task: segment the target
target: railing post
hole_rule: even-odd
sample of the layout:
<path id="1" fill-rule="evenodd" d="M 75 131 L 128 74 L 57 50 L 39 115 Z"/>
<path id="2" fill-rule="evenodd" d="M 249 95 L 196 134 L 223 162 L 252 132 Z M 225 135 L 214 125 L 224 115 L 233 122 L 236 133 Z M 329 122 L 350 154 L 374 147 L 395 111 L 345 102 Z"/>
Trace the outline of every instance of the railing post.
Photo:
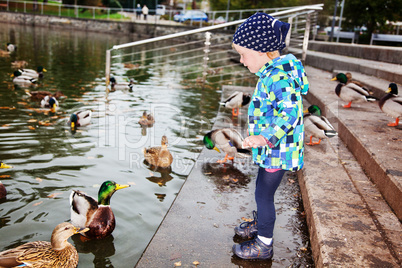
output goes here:
<path id="1" fill-rule="evenodd" d="M 287 48 L 289 48 L 291 35 L 293 23 L 293 17 L 289 17 L 288 20 L 289 25 L 290 23 L 290 28 L 286 37 L 285 42 Z"/>
<path id="2" fill-rule="evenodd" d="M 304 35 L 302 51 L 302 60 L 303 64 L 305 63 L 308 46 L 309 37 L 310 27 L 310 21 L 311 13 L 308 13 L 306 19 L 306 23 Z"/>
<path id="3" fill-rule="evenodd" d="M 206 79 L 208 67 L 208 62 L 209 58 L 208 55 L 210 51 L 209 46 L 210 48 L 211 42 L 210 43 L 211 38 L 211 34 L 210 32 L 206 32 L 205 34 L 206 40 L 204 44 L 205 44 L 204 53 L 205 53 L 203 59 L 203 82 L 204 84 Z"/>
<path id="4" fill-rule="evenodd" d="M 106 86 L 107 91 L 108 89 L 108 88 L 110 81 L 111 62 L 111 50 L 109 49 L 110 50 L 106 50 L 106 62 L 105 70 Z"/>

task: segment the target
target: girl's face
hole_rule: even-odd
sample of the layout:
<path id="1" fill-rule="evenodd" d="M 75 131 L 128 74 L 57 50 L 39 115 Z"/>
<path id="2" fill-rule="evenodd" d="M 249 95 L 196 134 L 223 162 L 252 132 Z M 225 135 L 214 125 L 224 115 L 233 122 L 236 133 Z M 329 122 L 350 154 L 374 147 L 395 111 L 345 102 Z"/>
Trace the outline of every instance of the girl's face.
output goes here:
<path id="1" fill-rule="evenodd" d="M 244 66 L 248 68 L 251 73 L 257 73 L 269 60 L 269 59 L 266 53 L 259 52 L 234 44 L 233 43 L 233 48 L 239 53 L 240 57 L 240 61 Z"/>

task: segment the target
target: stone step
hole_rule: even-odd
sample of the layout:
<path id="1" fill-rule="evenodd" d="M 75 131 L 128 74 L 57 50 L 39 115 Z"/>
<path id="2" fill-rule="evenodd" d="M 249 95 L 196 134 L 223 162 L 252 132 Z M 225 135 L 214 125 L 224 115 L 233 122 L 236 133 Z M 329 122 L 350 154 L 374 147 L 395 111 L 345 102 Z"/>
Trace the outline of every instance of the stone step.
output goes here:
<path id="1" fill-rule="evenodd" d="M 306 69 L 311 87 L 306 97 L 306 106 L 311 103 L 318 105 L 337 130 L 342 143 L 334 140 L 325 141 L 322 147 L 306 148 L 306 165 L 300 175 L 302 193 L 309 225 L 314 257 L 318 264 L 327 265 L 350 265 L 354 262 L 359 263 L 358 267 L 398 267 L 401 263 L 402 243 L 402 227 L 400 221 L 402 217 L 402 168 L 400 164 L 402 159 L 402 143 L 401 134 L 402 126 L 394 128 L 386 126 L 392 119 L 386 116 L 379 108 L 377 103 L 355 103 L 348 109 L 342 107 L 343 103 L 334 92 L 337 82 L 329 80 L 333 74 L 306 65 Z M 352 159 L 344 149 L 345 145 L 357 160 Z M 337 259 L 341 256 L 347 256 L 351 258 Z M 361 168 L 363 172 L 355 172 Z M 320 227 L 324 229 L 314 229 Z"/>

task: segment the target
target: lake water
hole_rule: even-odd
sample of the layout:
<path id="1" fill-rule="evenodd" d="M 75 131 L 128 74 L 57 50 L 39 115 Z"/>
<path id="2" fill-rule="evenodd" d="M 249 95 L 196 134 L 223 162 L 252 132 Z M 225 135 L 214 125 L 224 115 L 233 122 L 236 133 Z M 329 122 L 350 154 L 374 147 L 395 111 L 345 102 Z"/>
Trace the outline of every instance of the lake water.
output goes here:
<path id="1" fill-rule="evenodd" d="M 133 267 L 152 237 L 190 171 L 202 148 L 202 138 L 206 131 L 212 127 L 218 108 L 221 92 L 215 87 L 202 88 L 198 86 L 184 85 L 186 78 L 168 60 L 144 60 L 140 71 L 127 70 L 122 64 L 126 59 L 112 65 L 112 71 L 120 81 L 135 75 L 136 83 L 132 91 L 117 91 L 106 94 L 105 77 L 105 51 L 114 45 L 134 41 L 131 37 L 2 24 L 0 28 L 0 44 L 16 43 L 19 49 L 8 58 L 0 58 L 0 159 L 15 168 L 0 170 L 0 179 L 8 190 L 7 200 L 0 200 L 0 251 L 14 247 L 26 242 L 38 240 L 50 240 L 52 230 L 58 223 L 70 220 L 69 197 L 72 190 L 79 189 L 95 197 L 103 181 L 113 180 L 121 184 L 131 184 L 130 188 L 116 192 L 110 202 L 117 220 L 116 228 L 111 237 L 100 241 L 82 242 L 75 235 L 73 242 L 80 254 L 79 267 Z M 142 148 L 160 144 L 162 135 L 166 135 L 174 158 L 171 171 L 152 170 L 143 162 Z M 48 69 L 37 88 L 23 88 L 15 87 L 10 76 L 13 71 L 10 63 L 15 60 L 26 60 L 32 70 L 41 65 Z M 26 92 L 34 90 L 62 91 L 66 97 L 59 100 L 60 106 L 55 113 L 41 107 L 38 101 L 32 101 Z M 91 125 L 79 128 L 73 136 L 66 124 L 70 114 L 79 109 L 91 109 L 93 113 Z M 156 119 L 154 126 L 145 130 L 137 123 L 144 110 L 153 112 Z"/>

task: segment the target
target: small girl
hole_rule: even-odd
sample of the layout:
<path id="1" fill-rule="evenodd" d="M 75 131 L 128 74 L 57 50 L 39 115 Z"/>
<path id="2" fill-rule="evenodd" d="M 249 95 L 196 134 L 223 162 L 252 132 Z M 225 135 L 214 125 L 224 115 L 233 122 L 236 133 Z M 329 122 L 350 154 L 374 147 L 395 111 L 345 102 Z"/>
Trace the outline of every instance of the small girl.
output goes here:
<path id="1" fill-rule="evenodd" d="M 280 51 L 285 48 L 285 41 L 290 25 L 264 13 L 256 13 L 247 19 L 235 32 L 232 46 L 240 55 L 240 62 L 259 77 L 248 111 L 248 134 L 243 143 L 243 148 L 252 147 L 253 155 L 253 160 L 259 167 L 256 183 L 255 197 L 257 208 L 257 212 L 252 222 L 245 222 L 235 228 L 235 233 L 242 238 L 253 240 L 233 245 L 233 253 L 243 259 L 271 259 L 273 255 L 273 233 L 276 216 L 274 202 L 274 195 L 286 170 L 297 171 L 303 167 L 304 139 L 303 111 L 301 94 L 307 94 L 309 84 L 302 63 L 290 54 L 281 56 Z"/>

